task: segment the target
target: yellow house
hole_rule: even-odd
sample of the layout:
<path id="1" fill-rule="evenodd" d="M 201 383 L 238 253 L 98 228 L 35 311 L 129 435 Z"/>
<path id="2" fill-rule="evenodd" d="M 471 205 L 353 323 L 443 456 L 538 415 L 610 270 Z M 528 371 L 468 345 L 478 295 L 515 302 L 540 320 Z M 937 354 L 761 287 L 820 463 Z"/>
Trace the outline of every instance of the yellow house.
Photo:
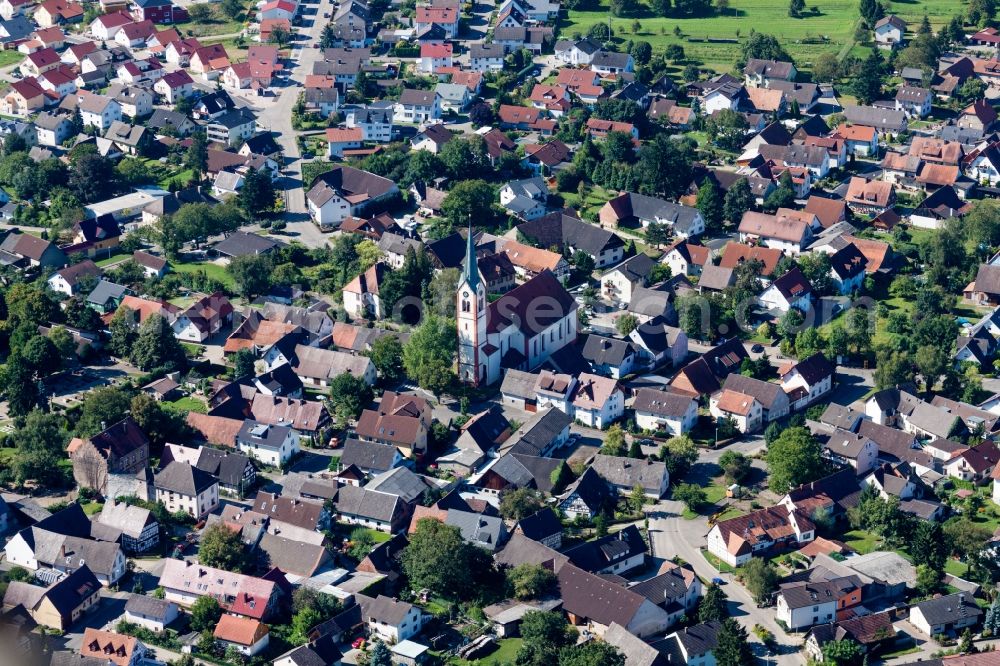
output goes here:
<path id="1" fill-rule="evenodd" d="M 43 90 L 34 79 L 24 79 L 11 82 L 11 87 L 0 103 L 0 113 L 21 117 L 26 117 L 32 113 L 43 108 L 45 99 Z"/>
<path id="2" fill-rule="evenodd" d="M 48 628 L 64 631 L 80 619 L 84 614 L 97 608 L 100 600 L 101 584 L 87 566 L 84 565 L 66 577 L 46 588 L 17 581 L 10 583 L 3 600 L 4 611 L 23 606 L 36 622 Z"/>

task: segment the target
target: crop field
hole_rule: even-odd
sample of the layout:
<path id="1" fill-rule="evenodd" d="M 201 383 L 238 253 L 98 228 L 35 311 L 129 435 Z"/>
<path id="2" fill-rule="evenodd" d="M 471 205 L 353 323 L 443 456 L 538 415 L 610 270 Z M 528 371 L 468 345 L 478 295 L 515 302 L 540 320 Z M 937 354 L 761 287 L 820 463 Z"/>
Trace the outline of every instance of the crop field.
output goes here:
<path id="1" fill-rule="evenodd" d="M 800 70 L 809 69 L 811 63 L 820 53 L 831 52 L 843 57 L 852 49 L 855 29 L 859 17 L 856 0 L 823 0 L 815 4 L 807 0 L 807 13 L 799 19 L 788 17 L 788 0 L 730 0 L 730 6 L 716 16 L 697 18 L 665 18 L 654 16 L 646 3 L 636 17 L 612 17 L 612 26 L 617 40 L 648 40 L 655 50 L 662 50 L 667 44 L 678 44 L 682 46 L 688 59 L 700 61 L 704 66 L 720 72 L 732 70 L 740 51 L 740 44 L 752 30 L 774 34 L 793 58 Z M 961 0 L 909 0 L 892 4 L 892 12 L 902 17 L 914 30 L 925 13 L 935 28 L 949 21 L 954 14 L 965 14 L 966 8 Z M 570 11 L 560 26 L 560 37 L 566 39 L 577 33 L 584 35 L 596 23 L 608 23 L 608 3 L 603 1 L 599 9 L 590 11 Z M 637 19 L 640 24 L 639 32 L 633 32 L 633 23 Z M 674 35 L 675 27 L 680 27 L 681 35 Z"/>

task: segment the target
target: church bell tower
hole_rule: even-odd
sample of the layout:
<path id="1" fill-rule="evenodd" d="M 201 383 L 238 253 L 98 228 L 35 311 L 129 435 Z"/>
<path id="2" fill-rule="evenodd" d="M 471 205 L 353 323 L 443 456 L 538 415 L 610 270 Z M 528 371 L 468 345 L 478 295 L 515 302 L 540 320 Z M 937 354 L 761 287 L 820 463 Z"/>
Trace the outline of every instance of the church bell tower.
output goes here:
<path id="1" fill-rule="evenodd" d="M 458 375 L 461 382 L 478 386 L 486 383 L 487 377 L 486 358 L 482 351 L 487 342 L 487 315 L 486 290 L 478 270 L 473 230 L 470 224 L 468 234 L 466 256 L 457 289 L 456 300 L 456 315 L 458 330 Z"/>

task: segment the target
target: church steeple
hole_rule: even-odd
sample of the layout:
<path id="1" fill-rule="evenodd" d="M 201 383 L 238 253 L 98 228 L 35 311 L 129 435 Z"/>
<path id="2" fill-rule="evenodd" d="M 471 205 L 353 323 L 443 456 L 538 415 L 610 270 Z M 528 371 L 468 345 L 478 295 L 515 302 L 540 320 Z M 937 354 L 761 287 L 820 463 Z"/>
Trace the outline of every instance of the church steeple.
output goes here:
<path id="1" fill-rule="evenodd" d="M 458 329 L 458 343 L 459 377 L 461 381 L 474 385 L 478 385 L 487 379 L 486 355 L 484 349 L 488 342 L 486 292 L 486 285 L 479 276 L 473 230 L 470 222 L 468 230 L 466 256 L 456 295 L 456 317 Z"/>
<path id="2" fill-rule="evenodd" d="M 468 232 L 466 256 L 464 264 L 463 281 L 467 283 L 475 294 L 478 286 L 479 277 L 473 232 L 470 220 Z"/>

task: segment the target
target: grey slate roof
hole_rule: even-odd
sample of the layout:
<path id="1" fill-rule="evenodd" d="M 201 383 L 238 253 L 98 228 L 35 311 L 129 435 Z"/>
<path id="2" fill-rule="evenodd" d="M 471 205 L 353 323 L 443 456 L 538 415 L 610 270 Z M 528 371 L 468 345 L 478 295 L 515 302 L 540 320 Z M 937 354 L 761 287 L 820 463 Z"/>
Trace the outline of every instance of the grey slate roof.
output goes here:
<path id="1" fill-rule="evenodd" d="M 174 461 L 169 464 L 155 476 L 155 487 L 190 496 L 196 496 L 217 482 L 214 476 L 188 464 Z"/>
<path id="2" fill-rule="evenodd" d="M 595 335 L 589 335 L 584 344 L 581 352 L 584 358 L 594 365 L 607 365 L 618 367 L 629 357 L 636 353 L 635 346 L 629 341 Z"/>
<path id="3" fill-rule="evenodd" d="M 606 481 L 616 486 L 631 488 L 639 484 L 646 492 L 659 493 L 661 482 L 666 474 L 666 467 L 664 462 L 654 462 L 648 459 L 641 460 L 625 457 L 596 454 L 590 467 Z"/>
<path id="4" fill-rule="evenodd" d="M 347 485 L 339 489 L 335 503 L 337 512 L 354 516 L 358 516 L 385 522 L 390 522 L 403 514 L 403 502 L 398 496 L 376 491 L 371 491 L 351 485 Z"/>
<path id="5" fill-rule="evenodd" d="M 571 423 L 571 419 L 563 412 L 557 409 L 551 408 L 535 415 L 511 436 L 501 447 L 504 452 L 517 453 L 522 453 L 530 455 L 537 455 L 552 443 L 555 438 Z"/>
<path id="6" fill-rule="evenodd" d="M 429 488 L 428 484 L 419 476 L 407 468 L 403 467 L 397 467 L 373 477 L 365 486 L 366 490 L 377 491 L 398 496 L 408 503 L 414 502 L 421 498 Z"/>
<path id="7" fill-rule="evenodd" d="M 87 297 L 87 302 L 96 305 L 103 306 L 110 300 L 119 300 L 129 291 L 128 287 L 111 282 L 103 279 L 99 279 L 95 287 Z"/>
<path id="8" fill-rule="evenodd" d="M 942 596 L 934 599 L 929 599 L 919 603 L 915 607 L 919 610 L 930 625 L 935 625 L 953 623 L 972 617 L 978 617 L 984 614 L 982 610 L 968 594 L 959 593 Z"/>
<path id="9" fill-rule="evenodd" d="M 362 441 L 354 439 L 347 439 L 341 457 L 341 464 L 346 467 L 353 464 L 362 469 L 383 472 L 392 468 L 398 454 L 398 449 L 394 446 Z"/>
<path id="10" fill-rule="evenodd" d="M 489 550 L 494 550 L 498 548 L 505 535 L 505 530 L 503 518 L 453 509 L 449 509 L 445 520 L 445 524 L 458 527 L 464 539 L 469 542 Z"/>
<path id="11" fill-rule="evenodd" d="M 165 619 L 172 602 L 145 595 L 131 594 L 125 606 L 125 611 L 146 616 L 150 618 Z"/>

